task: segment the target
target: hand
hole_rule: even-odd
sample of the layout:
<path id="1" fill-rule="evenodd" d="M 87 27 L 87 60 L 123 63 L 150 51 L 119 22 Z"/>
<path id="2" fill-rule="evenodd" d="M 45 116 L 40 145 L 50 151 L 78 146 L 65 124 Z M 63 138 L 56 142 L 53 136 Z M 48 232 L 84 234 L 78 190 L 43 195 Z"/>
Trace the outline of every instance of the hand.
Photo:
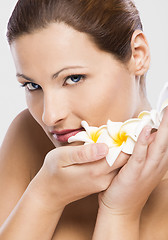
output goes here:
<path id="1" fill-rule="evenodd" d="M 46 155 L 44 163 L 41 169 L 37 175 L 34 180 L 35 184 L 35 193 L 44 203 L 52 212 L 56 208 L 63 207 L 69 203 L 87 196 L 91 194 L 99 192 L 105 190 L 109 185 L 112 179 L 115 174 L 115 171 L 111 173 L 111 170 L 106 161 L 105 158 L 108 152 L 108 148 L 106 144 L 100 143 L 94 144 L 85 145 L 77 146 L 70 146 L 60 147 L 55 149 L 51 151 Z"/>
<path id="2" fill-rule="evenodd" d="M 131 156 L 127 156 L 128 162 L 123 166 L 119 172 L 115 177 L 107 190 L 99 195 L 99 203 L 101 209 L 109 211 L 113 214 L 125 215 L 132 214 L 140 214 L 142 209 L 146 202 L 149 196 L 154 189 L 159 183 L 167 171 L 168 169 L 168 107 L 165 111 L 163 118 L 158 131 L 150 134 L 151 129 L 147 125 L 142 131 L 135 146 L 133 154 Z M 121 154 L 126 156 L 124 153 Z"/>

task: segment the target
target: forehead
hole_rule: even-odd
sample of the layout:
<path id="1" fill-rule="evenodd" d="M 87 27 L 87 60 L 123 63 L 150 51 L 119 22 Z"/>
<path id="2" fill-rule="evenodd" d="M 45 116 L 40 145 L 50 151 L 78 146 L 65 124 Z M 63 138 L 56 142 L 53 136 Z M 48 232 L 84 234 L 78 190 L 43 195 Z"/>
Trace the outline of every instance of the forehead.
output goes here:
<path id="1" fill-rule="evenodd" d="M 101 52 L 103 53 L 96 45 L 87 34 L 83 33 L 77 31 L 71 27 L 63 23 L 52 23 L 45 28 L 34 32 L 30 34 L 27 34 L 23 35 L 15 40 L 11 45 L 12 50 L 14 50 L 18 52 L 23 53 L 28 52 L 26 53 L 33 52 L 33 54 L 39 53 L 38 54 L 46 53 L 47 52 L 51 54 L 53 51 L 58 54 L 62 54 L 66 53 L 67 57 L 69 55 L 68 54 L 73 52 L 73 56 L 74 55 L 79 52 L 79 53 L 84 55 L 85 54 L 87 49 L 90 51 L 95 52 Z"/>
<path id="2" fill-rule="evenodd" d="M 102 68 L 103 67 L 108 66 L 112 59 L 114 63 L 113 55 L 99 49 L 95 43 L 91 39 L 87 34 L 79 32 L 65 24 L 61 23 L 51 23 L 48 27 L 32 33 L 30 34 L 26 34 L 18 38 L 12 43 L 11 48 L 12 53 L 16 67 L 18 72 L 27 72 L 31 74 L 32 71 L 34 75 L 40 71 L 38 70 L 45 70 L 49 73 L 53 72 L 53 70 L 65 67 L 71 65 L 79 65 L 87 67 L 92 67 L 94 71 L 99 70 L 100 64 Z"/>

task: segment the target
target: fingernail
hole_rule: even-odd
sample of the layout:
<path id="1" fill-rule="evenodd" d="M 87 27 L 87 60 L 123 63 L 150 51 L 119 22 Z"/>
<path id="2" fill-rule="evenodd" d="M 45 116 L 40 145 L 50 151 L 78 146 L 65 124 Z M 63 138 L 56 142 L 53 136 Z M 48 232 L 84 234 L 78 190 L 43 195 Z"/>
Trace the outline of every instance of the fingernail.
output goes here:
<path id="1" fill-rule="evenodd" d="M 107 155 L 108 151 L 108 146 L 106 144 L 98 143 L 97 142 L 96 147 L 97 156 L 102 156 L 102 157 Z"/>
<path id="2" fill-rule="evenodd" d="M 150 136 L 152 128 L 151 126 L 146 126 L 145 133 L 145 137 L 148 138 Z"/>

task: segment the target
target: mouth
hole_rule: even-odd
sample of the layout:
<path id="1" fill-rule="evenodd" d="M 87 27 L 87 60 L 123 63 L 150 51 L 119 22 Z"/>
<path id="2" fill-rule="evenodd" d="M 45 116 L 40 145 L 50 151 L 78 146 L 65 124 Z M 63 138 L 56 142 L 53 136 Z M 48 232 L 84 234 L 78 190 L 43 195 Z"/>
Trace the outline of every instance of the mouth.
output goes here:
<path id="1" fill-rule="evenodd" d="M 79 132 L 84 131 L 84 129 L 82 128 L 78 129 L 68 130 L 59 131 L 61 132 L 53 131 L 52 134 L 53 138 L 60 142 L 68 142 L 68 139 L 73 136 L 74 136 Z"/>

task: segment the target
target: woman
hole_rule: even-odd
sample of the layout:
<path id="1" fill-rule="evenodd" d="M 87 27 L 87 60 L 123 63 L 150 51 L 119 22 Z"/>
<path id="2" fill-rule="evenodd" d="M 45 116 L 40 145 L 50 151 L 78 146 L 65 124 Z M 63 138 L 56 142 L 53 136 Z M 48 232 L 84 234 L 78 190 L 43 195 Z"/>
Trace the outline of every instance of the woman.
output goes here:
<path id="1" fill-rule="evenodd" d="M 137 117 L 142 110 L 151 110 L 150 105 L 146 97 L 145 84 L 145 76 L 149 67 L 150 59 L 149 47 L 142 30 L 142 26 L 137 10 L 131 1 L 119 0 L 115 1 L 109 0 L 105 1 L 77 0 L 68 1 L 58 0 L 19 0 L 9 21 L 7 35 L 16 67 L 17 76 L 18 80 L 25 89 L 28 109 L 19 114 L 9 128 L 1 149 L 0 173 L 0 186 L 1 192 L 0 205 L 1 239 L 55 239 L 93 239 L 97 240 L 104 239 L 166 239 L 167 233 L 167 216 L 166 212 L 167 202 L 167 179 L 168 155 L 167 146 L 168 136 L 167 132 L 168 110 L 166 110 L 161 124 L 157 132 L 151 134 L 151 127 L 147 126 L 141 132 L 132 155 L 121 153 L 111 168 L 104 159 L 108 153 L 108 147 L 102 143 L 98 143 L 87 145 L 80 143 L 68 143 L 68 138 L 83 130 L 80 123 L 83 119 L 93 126 L 100 126 L 106 123 L 108 119 L 115 121 L 124 121 L 130 118 Z"/>

